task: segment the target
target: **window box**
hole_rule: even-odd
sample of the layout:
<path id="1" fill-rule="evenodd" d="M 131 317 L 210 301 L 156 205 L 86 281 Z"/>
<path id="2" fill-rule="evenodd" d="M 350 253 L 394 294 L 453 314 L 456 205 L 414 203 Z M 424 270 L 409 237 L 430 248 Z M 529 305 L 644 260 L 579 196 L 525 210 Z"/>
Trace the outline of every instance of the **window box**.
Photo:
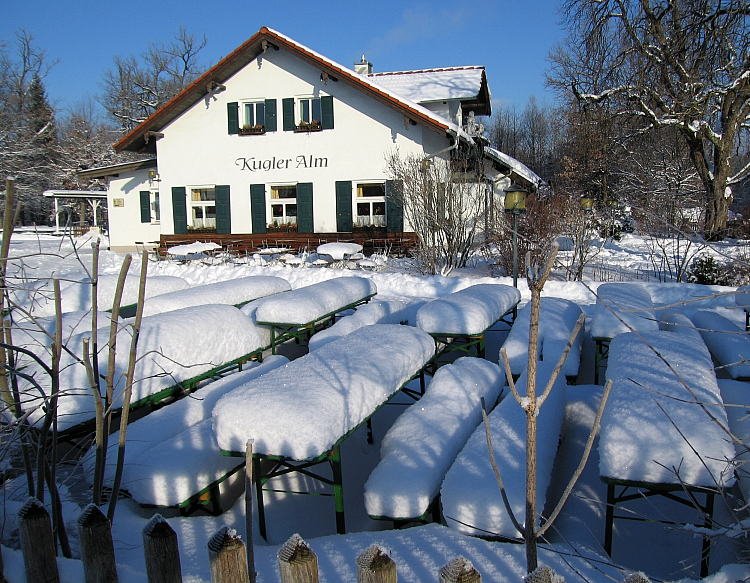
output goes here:
<path id="1" fill-rule="evenodd" d="M 240 128 L 239 129 L 239 135 L 261 135 L 266 133 L 266 130 L 264 124 L 255 124 L 253 125 L 246 125 Z"/>
<path id="2" fill-rule="evenodd" d="M 308 122 L 304 121 L 299 122 L 295 129 L 296 132 L 307 132 L 322 131 L 322 126 L 320 120 L 313 120 Z"/>
<path id="3" fill-rule="evenodd" d="M 270 233 L 276 232 L 277 233 L 286 233 L 297 232 L 297 227 L 296 223 L 282 223 L 274 222 L 267 225 L 267 232 Z"/>

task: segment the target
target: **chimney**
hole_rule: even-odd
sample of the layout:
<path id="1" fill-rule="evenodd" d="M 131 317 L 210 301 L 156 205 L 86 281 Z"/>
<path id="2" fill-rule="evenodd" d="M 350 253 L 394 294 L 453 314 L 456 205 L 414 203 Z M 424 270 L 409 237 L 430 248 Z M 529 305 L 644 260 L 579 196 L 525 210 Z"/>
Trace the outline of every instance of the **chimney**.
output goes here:
<path id="1" fill-rule="evenodd" d="M 368 62 L 364 54 L 362 54 L 361 61 L 354 64 L 354 68 L 355 72 L 361 75 L 365 75 L 372 74 L 373 70 L 373 66 L 372 63 Z"/>

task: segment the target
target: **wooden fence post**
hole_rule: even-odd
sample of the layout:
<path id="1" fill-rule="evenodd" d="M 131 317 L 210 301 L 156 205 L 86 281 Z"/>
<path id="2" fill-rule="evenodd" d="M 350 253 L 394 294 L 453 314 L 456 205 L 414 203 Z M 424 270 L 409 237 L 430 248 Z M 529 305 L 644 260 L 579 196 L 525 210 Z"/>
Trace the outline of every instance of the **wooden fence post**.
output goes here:
<path id="1" fill-rule="evenodd" d="M 397 572 L 396 565 L 384 550 L 375 545 L 373 545 L 357 557 L 356 561 L 357 565 L 357 579 L 358 583 L 397 583 Z"/>
<path id="2" fill-rule="evenodd" d="M 481 583 L 481 574 L 473 567 L 472 563 L 463 557 L 458 557 L 453 559 L 439 570 L 439 583 Z"/>
<path id="3" fill-rule="evenodd" d="M 85 583 L 114 583 L 118 581 L 110 522 L 97 505 L 89 504 L 78 518 L 78 524 L 80 539 L 80 552 L 84 570 Z"/>
<path id="4" fill-rule="evenodd" d="M 20 542 L 23 555 L 27 581 L 46 583 L 59 583 L 59 577 L 56 560 L 54 540 L 49 515 L 43 505 L 38 499 L 30 497 L 19 511 L 20 527 Z"/>
<path id="5" fill-rule="evenodd" d="M 211 537 L 208 543 L 211 577 L 212 583 L 244 583 L 249 582 L 245 549 L 246 548 L 236 530 L 224 527 Z"/>
<path id="6" fill-rule="evenodd" d="M 319 583 L 318 563 L 316 555 L 308 545 L 298 534 L 293 534 L 281 548 L 278 553 L 278 561 L 280 574 L 282 583 Z"/>
<path id="7" fill-rule="evenodd" d="M 630 573 L 624 578 L 623 583 L 651 583 L 649 577 L 642 572 L 634 572 Z"/>
<path id="8" fill-rule="evenodd" d="M 147 577 L 149 583 L 182 583 L 181 567 L 177 537 L 176 533 L 161 515 L 155 514 L 143 530 L 143 542 Z"/>
<path id="9" fill-rule="evenodd" d="M 539 566 L 532 572 L 527 575 L 524 579 L 525 583 L 563 583 L 564 579 L 548 566 Z"/>

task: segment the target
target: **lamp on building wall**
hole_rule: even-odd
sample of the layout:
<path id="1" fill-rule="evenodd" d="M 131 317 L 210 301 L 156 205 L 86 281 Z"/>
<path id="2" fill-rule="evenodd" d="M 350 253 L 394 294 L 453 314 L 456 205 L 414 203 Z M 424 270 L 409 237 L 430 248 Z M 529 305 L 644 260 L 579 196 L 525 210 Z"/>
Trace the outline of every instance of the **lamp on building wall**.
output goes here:
<path id="1" fill-rule="evenodd" d="M 517 231 L 518 217 L 526 211 L 526 198 L 528 190 L 513 182 L 505 191 L 504 207 L 506 212 L 510 213 L 512 217 L 512 242 L 513 264 L 513 286 L 517 288 L 518 272 L 518 250 Z"/>
<path id="2" fill-rule="evenodd" d="M 158 182 L 160 179 L 157 170 L 153 169 L 152 169 L 148 171 L 149 182 Z"/>

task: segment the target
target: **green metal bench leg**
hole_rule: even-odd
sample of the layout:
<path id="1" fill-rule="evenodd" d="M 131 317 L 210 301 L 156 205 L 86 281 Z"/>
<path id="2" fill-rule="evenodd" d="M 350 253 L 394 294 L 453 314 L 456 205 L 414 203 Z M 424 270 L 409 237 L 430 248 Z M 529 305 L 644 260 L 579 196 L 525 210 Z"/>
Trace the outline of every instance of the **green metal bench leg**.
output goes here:
<path id="1" fill-rule="evenodd" d="M 343 490 L 343 484 L 341 466 L 341 457 L 340 448 L 337 444 L 331 451 L 329 459 L 331 464 L 333 476 L 333 491 L 335 503 L 336 524 L 337 534 L 343 534 L 346 532 Z"/>
<path id="2" fill-rule="evenodd" d="M 275 328 L 271 327 L 270 331 L 271 335 L 270 337 L 271 343 L 271 351 L 274 356 L 276 353 L 276 339 Z"/>
<path id="3" fill-rule="evenodd" d="M 372 419 L 368 418 L 366 423 L 367 429 L 367 440 L 368 444 L 373 444 L 374 442 L 373 432 L 372 425 Z"/>
<path id="4" fill-rule="evenodd" d="M 255 483 L 259 528 L 260 536 L 267 540 L 267 536 L 265 516 L 263 496 L 263 479 L 260 472 L 261 468 L 261 463 L 259 459 L 254 456 L 252 460 L 253 468 L 253 474 Z"/>
<path id="5" fill-rule="evenodd" d="M 615 501 L 615 485 L 611 483 L 607 485 L 607 500 L 605 522 L 605 532 L 604 549 L 608 556 L 612 557 L 612 548 L 613 528 Z"/>

